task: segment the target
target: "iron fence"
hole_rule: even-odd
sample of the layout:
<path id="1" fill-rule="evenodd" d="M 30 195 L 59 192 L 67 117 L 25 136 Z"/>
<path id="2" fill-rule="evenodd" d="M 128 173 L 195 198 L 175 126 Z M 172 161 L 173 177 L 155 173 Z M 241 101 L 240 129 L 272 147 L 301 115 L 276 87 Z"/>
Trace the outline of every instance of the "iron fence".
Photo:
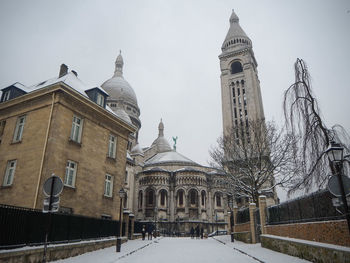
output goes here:
<path id="1" fill-rule="evenodd" d="M 337 209 L 334 207 L 332 201 L 333 197 L 328 190 L 323 190 L 314 193 L 273 206 L 267 208 L 267 224 L 273 225 L 276 224 L 282 224 L 304 222 L 322 221 L 331 220 L 337 220 L 344 219 L 345 217 L 341 207 Z"/>
<path id="2" fill-rule="evenodd" d="M 119 236 L 119 222 L 113 220 L 94 218 L 76 215 L 55 213 L 49 214 L 43 213 L 39 210 L 3 205 L 0 205 L 0 249 L 43 244 L 45 239 L 45 234 L 48 228 L 50 217 L 51 217 L 50 231 L 49 232 L 48 239 L 49 243 L 61 243 L 114 236 Z"/>
<path id="3" fill-rule="evenodd" d="M 249 208 L 244 208 L 246 209 L 239 210 L 237 214 L 237 224 L 240 224 L 245 223 L 250 221 L 250 219 Z"/>

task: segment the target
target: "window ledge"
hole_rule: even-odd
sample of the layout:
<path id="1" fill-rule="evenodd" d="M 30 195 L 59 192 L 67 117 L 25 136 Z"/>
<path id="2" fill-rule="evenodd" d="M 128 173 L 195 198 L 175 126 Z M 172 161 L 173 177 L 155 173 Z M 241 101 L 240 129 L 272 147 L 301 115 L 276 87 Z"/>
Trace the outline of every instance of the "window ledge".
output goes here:
<path id="1" fill-rule="evenodd" d="M 111 196 L 103 195 L 103 198 L 109 200 L 113 200 L 113 196 Z"/>
<path id="2" fill-rule="evenodd" d="M 70 189 L 74 191 L 76 191 L 76 187 L 74 186 L 69 185 L 65 184 L 64 185 L 65 190 L 66 189 Z"/>
<path id="3" fill-rule="evenodd" d="M 12 145 L 18 144 L 22 143 L 22 140 L 18 140 L 20 141 L 13 141 L 9 144 Z"/>
<path id="4" fill-rule="evenodd" d="M 108 161 L 112 162 L 116 162 L 116 158 L 115 157 L 111 157 L 107 155 L 106 157 Z"/>
<path id="5" fill-rule="evenodd" d="M 69 143 L 70 143 L 77 146 L 81 147 L 82 143 L 80 142 L 78 142 L 70 138 L 69 137 L 69 141 L 68 139 Z"/>

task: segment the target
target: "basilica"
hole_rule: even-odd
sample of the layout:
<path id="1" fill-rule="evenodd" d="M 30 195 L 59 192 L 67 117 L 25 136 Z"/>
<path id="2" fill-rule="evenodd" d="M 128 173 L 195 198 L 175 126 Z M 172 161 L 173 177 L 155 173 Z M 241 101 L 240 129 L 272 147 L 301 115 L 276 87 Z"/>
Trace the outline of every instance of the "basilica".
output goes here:
<path id="1" fill-rule="evenodd" d="M 107 104 L 110 108 L 136 127 L 136 132 L 130 135 L 127 154 L 127 162 L 124 185 L 127 195 L 124 199 L 124 213 L 134 216 L 136 221 L 143 222 L 153 222 L 160 231 L 183 232 L 189 232 L 190 228 L 198 225 L 208 233 L 214 230 L 223 230 L 228 229 L 231 207 L 228 206 L 230 199 L 236 199 L 228 193 L 227 188 L 230 187 L 227 174 L 223 171 L 198 164 L 176 151 L 176 146 L 172 147 L 164 136 L 165 126 L 161 119 L 158 128 L 158 135 L 150 146 L 142 148 L 138 139 L 141 126 L 140 111 L 135 92 L 129 83 L 123 77 L 124 58 L 119 54 L 115 62 L 115 70 L 112 78 L 104 82 L 101 87 L 108 93 Z M 222 103 L 224 133 L 239 123 L 248 123 L 248 119 L 264 119 L 263 109 L 258 77 L 256 69 L 257 65 L 252 48 L 252 43 L 240 26 L 238 17 L 233 10 L 230 20 L 230 27 L 222 47 L 222 53 L 220 54 Z M 268 196 L 269 203 L 273 204 L 277 195 L 273 193 Z M 236 200 L 232 200 L 236 206 Z M 165 120 L 170 122 L 176 120 Z"/>

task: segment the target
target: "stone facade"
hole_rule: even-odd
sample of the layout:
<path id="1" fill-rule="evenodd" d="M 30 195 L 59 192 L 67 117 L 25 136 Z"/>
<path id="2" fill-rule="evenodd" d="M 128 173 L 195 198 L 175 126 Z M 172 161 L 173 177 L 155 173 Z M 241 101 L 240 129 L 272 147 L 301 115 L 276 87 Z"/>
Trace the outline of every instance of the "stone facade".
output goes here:
<path id="1" fill-rule="evenodd" d="M 77 77 L 72 73 L 68 73 L 64 80 L 58 79 L 54 84 L 35 89 L 24 95 L 5 102 L 0 103 L 0 121 L 6 121 L 2 136 L 0 147 L 0 164 L 1 170 L 0 179 L 2 183 L 0 190 L 0 203 L 31 208 L 42 209 L 44 196 L 43 191 L 43 183 L 53 173 L 60 177 L 65 184 L 60 199 L 61 211 L 95 217 L 107 216 L 118 220 L 119 212 L 119 199 L 118 192 L 124 182 L 126 162 L 126 152 L 129 134 L 135 131 L 135 127 L 124 121 L 116 115 L 92 101 L 72 84 L 78 81 Z M 82 121 L 80 143 L 71 139 L 73 116 L 79 116 Z M 67 160 L 75 161 L 76 167 L 75 184 L 65 183 Z M 26 116 L 21 141 L 13 143 L 13 137 L 18 116 Z M 16 160 L 13 182 L 9 185 L 5 185 L 5 171 L 9 160 Z M 110 134 L 114 135 L 117 141 L 115 158 L 107 157 Z M 106 173 L 112 176 L 113 190 L 109 197 L 105 193 Z"/>

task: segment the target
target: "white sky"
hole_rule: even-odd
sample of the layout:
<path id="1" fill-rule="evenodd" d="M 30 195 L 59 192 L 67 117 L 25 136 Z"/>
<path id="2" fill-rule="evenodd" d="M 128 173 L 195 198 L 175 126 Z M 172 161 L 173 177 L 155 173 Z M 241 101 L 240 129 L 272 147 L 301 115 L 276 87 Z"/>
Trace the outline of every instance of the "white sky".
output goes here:
<path id="1" fill-rule="evenodd" d="M 90 85 L 100 85 L 113 75 L 115 60 L 121 48 L 124 61 L 124 76 L 136 93 L 141 113 L 142 127 L 140 133 L 141 147 L 149 146 L 158 135 L 157 125 L 162 117 L 165 127 L 165 135 L 172 145 L 172 136 L 178 136 L 177 151 L 195 161 L 205 165 L 209 159 L 208 150 L 222 132 L 220 73 L 218 56 L 221 52 L 221 46 L 229 27 L 229 18 L 233 7 L 239 17 L 241 26 L 251 40 L 257 61 L 266 119 L 281 123 L 283 93 L 294 81 L 293 65 L 297 57 L 304 59 L 308 64 L 313 81 L 313 87 L 327 125 L 342 124 L 349 132 L 350 122 L 348 112 L 350 93 L 350 51 L 350 1 L 331 0 L 317 1 L 313 0 L 281 1 L 218 1 L 162 0 L 138 1 L 66 1 L 34 1 L 2 0 L 0 4 L 0 89 L 18 81 L 28 86 L 56 76 L 62 63 L 77 71 L 81 80 Z"/>

